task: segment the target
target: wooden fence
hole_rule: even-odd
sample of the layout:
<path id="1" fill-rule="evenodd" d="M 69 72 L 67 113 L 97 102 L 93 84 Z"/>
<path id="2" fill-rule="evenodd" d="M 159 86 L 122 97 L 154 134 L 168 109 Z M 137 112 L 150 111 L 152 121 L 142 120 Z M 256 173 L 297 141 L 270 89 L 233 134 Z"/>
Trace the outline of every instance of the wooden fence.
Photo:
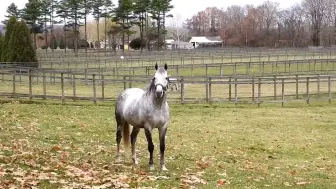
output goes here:
<path id="1" fill-rule="evenodd" d="M 302 75 L 309 74 L 332 74 L 336 72 L 336 59 L 323 59 L 319 60 L 303 60 L 260 62 L 234 63 L 197 64 L 175 65 L 169 65 L 169 69 L 168 73 L 174 77 L 185 76 L 223 76 L 242 75 L 253 76 L 282 75 L 289 75 L 298 74 Z M 97 68 L 74 69 L 76 68 L 63 70 L 61 69 L 37 68 L 17 67 L 13 67 L 13 64 L 8 66 L 4 66 L 1 75 L 1 80 L 7 80 L 12 78 L 5 78 L 6 73 L 10 74 L 13 72 L 25 73 L 32 72 L 38 81 L 43 75 L 48 75 L 50 82 L 55 82 L 55 78 L 60 77 L 60 73 L 66 74 L 68 79 L 73 74 L 82 75 L 86 78 L 93 74 L 100 75 L 113 75 L 113 79 L 116 79 L 124 75 L 148 75 L 154 74 L 154 66 L 132 67 Z M 18 80 L 22 82 L 22 77 L 20 74 Z"/>
<path id="2" fill-rule="evenodd" d="M 266 61 L 299 60 L 322 59 L 331 59 L 336 58 L 336 55 L 334 51 L 320 52 L 306 52 L 297 52 L 275 53 L 242 53 L 238 54 L 232 53 L 223 53 L 205 56 L 196 54 L 187 54 L 175 56 L 127 56 L 126 55 L 124 59 L 120 59 L 120 56 L 106 56 L 102 57 L 93 55 L 88 55 L 76 57 L 69 57 L 62 55 L 50 58 L 45 58 L 39 59 L 40 67 L 49 68 L 64 68 L 62 69 L 71 68 L 95 68 L 107 66 L 111 67 L 122 66 L 149 66 L 155 64 L 156 62 L 160 63 L 177 64 L 183 65 L 184 64 L 196 64 L 200 63 L 204 64 L 221 63 L 246 62 L 260 61 Z"/>
<path id="3" fill-rule="evenodd" d="M 230 102 L 235 104 L 246 103 L 255 103 L 259 105 L 262 103 L 275 102 L 284 104 L 288 101 L 297 100 L 305 100 L 308 104 L 313 100 L 328 100 L 330 103 L 336 91 L 332 86 L 336 79 L 336 74 L 314 75 L 293 75 L 281 76 L 277 75 L 269 76 L 204 76 L 193 77 L 183 76 L 176 77 L 174 84 L 179 86 L 178 91 L 168 91 L 168 100 L 171 102 L 187 103 L 204 102 L 210 103 L 217 102 Z M 115 100 L 118 94 L 123 90 L 130 87 L 146 87 L 152 77 L 145 75 L 129 75 L 119 76 L 99 74 L 86 75 L 73 73 L 69 76 L 61 72 L 58 78 L 51 78 L 44 73 L 42 79 L 32 73 L 4 73 L 5 78 L 13 78 L 1 82 L 2 86 L 0 90 L 0 96 L 7 98 L 49 99 L 55 99 L 60 100 L 64 103 L 68 100 L 90 100 L 94 102 Z M 54 79 L 57 82 L 49 83 L 47 82 Z M 26 79 L 18 80 L 19 77 Z"/>

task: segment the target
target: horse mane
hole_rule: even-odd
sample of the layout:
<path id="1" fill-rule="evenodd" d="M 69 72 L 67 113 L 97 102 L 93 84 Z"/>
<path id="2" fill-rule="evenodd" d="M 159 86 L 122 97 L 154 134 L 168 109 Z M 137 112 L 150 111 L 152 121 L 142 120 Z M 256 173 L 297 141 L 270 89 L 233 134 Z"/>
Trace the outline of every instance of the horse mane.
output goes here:
<path id="1" fill-rule="evenodd" d="M 147 95 L 151 93 L 153 90 L 154 92 L 155 84 L 154 86 L 154 81 L 152 78 L 150 83 L 145 89 L 146 93 L 145 91 L 146 95 Z"/>

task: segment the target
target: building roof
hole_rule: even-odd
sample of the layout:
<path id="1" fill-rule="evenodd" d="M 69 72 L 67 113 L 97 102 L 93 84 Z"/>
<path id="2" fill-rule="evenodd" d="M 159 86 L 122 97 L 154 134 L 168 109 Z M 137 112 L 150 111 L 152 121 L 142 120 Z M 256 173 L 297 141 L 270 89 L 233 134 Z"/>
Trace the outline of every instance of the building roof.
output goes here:
<path id="1" fill-rule="evenodd" d="M 194 42 L 201 43 L 221 43 L 224 41 L 219 37 L 221 36 L 209 37 L 202 36 L 198 36 L 196 37 L 192 37 L 190 41 L 188 42 L 190 43 Z"/>
<path id="2" fill-rule="evenodd" d="M 166 39 L 165 42 L 169 44 L 173 42 L 175 40 L 173 39 Z"/>

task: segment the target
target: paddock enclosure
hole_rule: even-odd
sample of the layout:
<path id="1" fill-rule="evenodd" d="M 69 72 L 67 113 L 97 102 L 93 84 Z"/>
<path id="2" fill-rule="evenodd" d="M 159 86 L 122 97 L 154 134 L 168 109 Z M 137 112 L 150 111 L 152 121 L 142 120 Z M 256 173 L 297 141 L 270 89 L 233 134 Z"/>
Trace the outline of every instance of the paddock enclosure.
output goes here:
<path id="1" fill-rule="evenodd" d="M 77 55 L 70 51 L 38 51 L 39 67 L 35 68 L 22 63 L 0 63 L 0 163 L 0 188 L 199 188 L 336 188 L 335 142 L 336 138 L 335 120 L 336 70 L 336 50 L 331 48 L 315 49 L 298 48 L 278 49 L 256 48 L 218 48 L 174 51 L 126 52 L 80 51 Z M 142 129 L 138 136 L 136 151 L 139 161 L 138 167 L 132 167 L 131 150 L 122 148 L 122 163 L 114 163 L 116 153 L 114 107 L 116 97 L 123 90 L 130 87 L 146 87 L 155 72 L 154 66 L 156 62 L 162 67 L 167 62 L 170 81 L 168 100 L 171 115 L 166 140 L 166 165 L 169 172 L 160 172 L 158 130 L 153 130 L 155 172 L 148 169 L 148 155 L 146 138 Z M 120 55 L 125 57 L 122 61 Z"/>
<path id="2" fill-rule="evenodd" d="M 308 103 L 312 100 L 323 100 L 332 101 L 335 91 L 332 85 L 335 85 L 336 59 L 335 51 L 331 49 L 314 50 L 302 49 L 252 49 L 219 49 L 215 50 L 168 51 L 160 52 L 128 52 L 122 61 L 119 54 L 108 52 L 90 51 L 86 53 L 82 52 L 75 54 L 71 52 L 64 53 L 59 51 L 46 53 L 39 51 L 39 68 L 28 67 L 19 63 L 2 63 L 1 76 L 0 81 L 3 86 L 0 91 L 0 95 L 7 98 L 52 99 L 63 101 L 87 100 L 97 103 L 106 101 L 115 100 L 117 94 L 129 87 L 138 87 L 142 88 L 148 85 L 148 81 L 154 72 L 154 63 L 162 64 L 167 63 L 169 67 L 169 74 L 172 79 L 171 88 L 168 98 L 169 102 L 180 103 L 217 102 L 238 104 L 243 103 L 255 103 L 259 105 L 263 103 L 276 102 L 283 104 L 289 101 L 304 101 Z"/>

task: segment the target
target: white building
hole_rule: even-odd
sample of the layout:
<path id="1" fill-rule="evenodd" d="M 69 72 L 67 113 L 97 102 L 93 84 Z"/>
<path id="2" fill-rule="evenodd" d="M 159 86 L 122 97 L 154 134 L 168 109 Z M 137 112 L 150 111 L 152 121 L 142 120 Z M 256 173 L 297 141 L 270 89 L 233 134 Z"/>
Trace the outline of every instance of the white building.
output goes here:
<path id="1" fill-rule="evenodd" d="M 225 43 L 224 42 L 221 38 L 220 36 L 210 37 L 200 36 L 196 36 L 198 37 L 192 37 L 189 43 L 191 43 L 195 45 L 195 48 L 200 47 L 206 47 L 221 46 Z"/>

